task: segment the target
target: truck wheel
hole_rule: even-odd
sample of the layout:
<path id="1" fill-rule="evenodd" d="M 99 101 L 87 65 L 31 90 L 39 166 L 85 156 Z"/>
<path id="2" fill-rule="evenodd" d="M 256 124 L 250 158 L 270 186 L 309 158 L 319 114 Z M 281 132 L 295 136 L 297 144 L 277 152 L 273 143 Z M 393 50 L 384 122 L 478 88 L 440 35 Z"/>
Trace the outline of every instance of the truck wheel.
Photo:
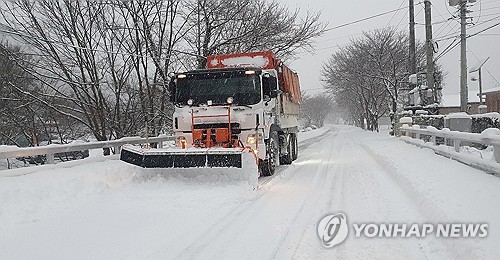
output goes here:
<path id="1" fill-rule="evenodd" d="M 297 135 L 295 134 L 291 134 L 292 154 L 292 160 L 295 161 L 298 157 L 298 146 Z"/>
<path id="2" fill-rule="evenodd" d="M 284 155 L 280 156 L 280 164 L 283 165 L 287 165 L 291 164 L 293 160 L 292 158 L 293 154 L 292 153 L 293 149 L 292 144 L 293 140 L 291 135 L 290 134 L 288 138 L 285 138 L 286 142 L 286 147 L 287 153 Z"/>
<path id="3" fill-rule="evenodd" d="M 267 159 L 263 160 L 262 159 L 262 163 L 259 163 L 261 175 L 264 176 L 271 176 L 275 173 L 275 169 L 278 164 L 279 153 L 278 140 L 278 136 L 276 132 L 272 132 L 270 136 L 268 143 L 267 149 Z"/>

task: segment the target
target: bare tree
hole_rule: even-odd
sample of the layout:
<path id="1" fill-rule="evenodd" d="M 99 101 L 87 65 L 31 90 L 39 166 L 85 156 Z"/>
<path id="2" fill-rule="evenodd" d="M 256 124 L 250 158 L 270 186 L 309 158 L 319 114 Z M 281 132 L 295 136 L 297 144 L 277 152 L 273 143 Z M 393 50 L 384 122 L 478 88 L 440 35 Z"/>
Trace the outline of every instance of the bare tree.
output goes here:
<path id="1" fill-rule="evenodd" d="M 305 17 L 301 19 L 299 15 L 300 10 L 290 11 L 284 6 L 273 1 L 259 0 L 197 0 L 192 3 L 191 7 L 195 14 L 191 16 L 191 24 L 193 29 L 186 39 L 189 46 L 189 52 L 196 54 L 199 68 L 205 68 L 206 56 L 217 53 L 229 53 L 255 51 L 272 50 L 282 58 L 291 58 L 299 49 L 312 50 L 313 39 L 321 35 L 327 25 L 320 22 L 320 13 L 307 13 Z"/>
<path id="2" fill-rule="evenodd" d="M 300 110 L 300 117 L 305 121 L 307 126 L 311 125 L 315 125 L 321 127 L 323 126 L 326 118 L 332 111 L 334 106 L 333 102 L 333 98 L 329 95 L 320 94 L 320 95 L 311 96 L 304 93 L 302 95 L 302 101 Z"/>
<path id="3" fill-rule="evenodd" d="M 124 21 L 122 27 L 126 33 L 128 50 L 132 52 L 131 61 L 135 75 L 135 84 L 139 87 L 140 101 L 143 112 L 143 118 L 148 134 L 157 134 L 170 128 L 172 106 L 169 102 L 167 85 L 169 81 L 168 73 L 179 67 L 177 46 L 189 31 L 187 18 L 191 15 L 184 13 L 186 6 L 177 0 L 168 1 L 151 1 L 137 2 L 123 1 L 116 5 Z"/>
<path id="4" fill-rule="evenodd" d="M 117 1 L 102 2 L 88 1 L 20 1 L 6 4 L 6 11 L 2 12 L 6 28 L 19 40 L 29 45 L 38 59 L 29 72 L 49 89 L 40 96 L 25 92 L 54 111 L 77 120 L 90 129 L 97 140 L 105 140 L 136 134 L 142 129 L 150 127 L 148 132 L 156 134 L 167 131 L 170 127 L 171 109 L 167 87 L 169 70 L 176 65 L 174 60 L 175 46 L 185 34 L 184 25 L 188 23 L 179 16 L 180 1 L 149 1 L 141 2 Z M 72 105 L 51 103 L 47 99 L 55 97 L 70 101 Z"/>
<path id="5" fill-rule="evenodd" d="M 398 108 L 402 107 L 400 91 L 404 83 L 408 82 L 409 73 L 407 60 L 408 54 L 408 36 L 404 33 L 392 28 L 386 28 L 363 34 L 361 38 L 352 40 L 350 44 L 334 54 L 323 67 L 322 75 L 327 88 L 335 97 L 336 103 L 348 113 L 348 117 L 354 120 L 359 127 L 366 127 L 370 130 L 378 130 L 378 119 L 389 111 L 396 112 Z M 422 43 L 419 48 L 417 59 L 418 68 L 423 68 L 424 55 Z"/>
<path id="6" fill-rule="evenodd" d="M 26 93 L 42 93 L 46 91 L 45 87 L 29 75 L 26 70 L 30 65 L 30 56 L 23 53 L 18 46 L 14 46 L 4 43 L 0 43 L 0 142 L 20 146 L 37 146 L 43 143 L 50 143 L 54 141 L 60 143 L 65 143 L 76 138 L 80 138 L 84 135 L 76 121 L 67 117 L 63 117 L 56 113 L 52 113 L 48 108 Z M 67 101 L 55 98 L 51 98 L 50 103 L 68 104 Z"/>
<path id="7" fill-rule="evenodd" d="M 99 18 L 103 11 L 103 5 L 94 2 L 66 1 L 42 1 L 36 2 L 20 1 L 7 4 L 9 17 L 4 16 L 7 26 L 12 32 L 16 32 L 19 39 L 33 47 L 35 52 L 44 59 L 39 59 L 31 73 L 47 86 L 51 88 L 51 92 L 45 94 L 63 98 L 73 101 L 74 106 L 66 106 L 44 101 L 49 107 L 58 112 L 74 118 L 89 127 L 95 137 L 99 140 L 107 140 L 110 133 L 108 125 L 108 118 L 109 104 L 107 100 L 109 93 L 104 86 L 106 84 L 103 75 L 107 74 L 108 68 L 101 63 L 103 57 L 97 54 L 103 41 L 98 29 L 99 23 Z M 32 97 L 42 101 L 40 97 L 32 93 Z M 46 79 L 55 79 L 51 83 Z"/>

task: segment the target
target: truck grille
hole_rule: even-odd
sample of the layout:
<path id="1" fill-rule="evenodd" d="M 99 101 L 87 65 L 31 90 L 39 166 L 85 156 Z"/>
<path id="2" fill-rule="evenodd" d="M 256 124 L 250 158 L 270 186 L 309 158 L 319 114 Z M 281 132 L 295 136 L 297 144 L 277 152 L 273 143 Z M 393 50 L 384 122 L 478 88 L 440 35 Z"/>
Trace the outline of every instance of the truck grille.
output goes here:
<path id="1" fill-rule="evenodd" d="M 228 128 L 228 123 L 212 123 L 208 124 L 196 124 L 194 125 L 194 129 L 211 129 L 224 128 Z M 232 134 L 239 134 L 241 133 L 240 124 L 238 123 L 231 123 L 231 126 Z"/>

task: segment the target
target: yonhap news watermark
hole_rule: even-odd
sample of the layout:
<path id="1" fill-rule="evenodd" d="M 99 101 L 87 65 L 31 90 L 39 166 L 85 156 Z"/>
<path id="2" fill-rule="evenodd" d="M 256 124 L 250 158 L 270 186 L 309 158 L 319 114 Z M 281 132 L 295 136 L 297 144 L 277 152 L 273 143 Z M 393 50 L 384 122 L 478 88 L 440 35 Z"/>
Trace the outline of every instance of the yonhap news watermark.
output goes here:
<path id="1" fill-rule="evenodd" d="M 345 241 L 349 232 L 354 232 L 354 238 L 425 238 L 431 236 L 437 238 L 484 238 L 488 236 L 488 223 L 353 223 L 349 226 L 346 214 L 340 213 L 336 214 L 330 214 L 322 218 L 319 222 L 317 228 L 318 235 L 322 243 L 325 248 L 331 248 Z"/>

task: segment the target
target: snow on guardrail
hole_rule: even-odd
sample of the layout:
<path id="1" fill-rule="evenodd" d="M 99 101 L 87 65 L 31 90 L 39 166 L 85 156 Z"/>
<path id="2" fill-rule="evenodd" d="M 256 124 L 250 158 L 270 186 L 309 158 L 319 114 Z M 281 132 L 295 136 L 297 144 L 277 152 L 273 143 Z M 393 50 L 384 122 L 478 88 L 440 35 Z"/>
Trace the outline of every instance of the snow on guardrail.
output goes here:
<path id="1" fill-rule="evenodd" d="M 77 151 L 108 148 L 114 147 L 118 153 L 122 145 L 129 144 L 134 144 L 157 143 L 162 144 L 162 142 L 174 140 L 174 136 L 160 135 L 161 136 L 148 138 L 136 137 L 125 137 L 121 139 L 105 141 L 82 143 L 60 144 L 53 144 L 45 146 L 21 148 L 14 146 L 10 146 L 0 145 L 0 159 L 6 159 L 42 155 L 47 155 L 47 163 L 51 164 L 54 163 L 54 154 Z"/>
<path id="2" fill-rule="evenodd" d="M 418 146 L 432 149 L 436 153 L 453 159 L 477 168 L 493 173 L 500 173 L 500 129 L 492 128 L 486 129 L 481 134 L 473 133 L 453 131 L 447 128 L 440 130 L 436 129 L 435 127 L 429 126 L 422 128 L 418 125 L 409 126 L 405 124 L 400 129 L 400 135 L 403 140 Z M 461 153 L 461 146 L 468 146 L 473 143 L 493 147 L 493 160 L 481 159 L 474 158 Z M 437 138 L 442 138 L 445 140 L 444 145 L 438 145 Z M 430 142 L 426 142 L 420 138 L 423 136 L 430 136 Z M 453 150 L 451 147 L 447 146 L 448 140 L 453 141 Z"/>

